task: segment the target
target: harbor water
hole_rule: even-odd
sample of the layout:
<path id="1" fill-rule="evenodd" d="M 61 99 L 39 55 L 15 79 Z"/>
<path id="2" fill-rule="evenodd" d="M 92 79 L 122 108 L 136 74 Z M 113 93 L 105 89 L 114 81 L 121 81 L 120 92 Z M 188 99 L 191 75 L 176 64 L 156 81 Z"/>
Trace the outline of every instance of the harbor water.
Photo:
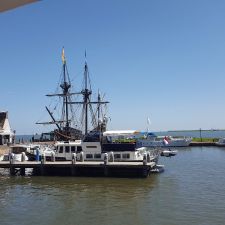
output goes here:
<path id="1" fill-rule="evenodd" d="M 83 225 L 90 224 L 95 225 L 108 224 L 123 225 L 127 224 L 132 225 L 156 224 L 163 225 L 188 225 L 192 224 L 201 225 L 219 225 L 224 224 L 225 218 L 225 148 L 211 147 L 190 147 L 188 148 L 179 148 L 177 156 L 169 158 L 160 157 L 160 164 L 165 164 L 165 171 L 160 174 L 153 174 L 147 179 L 108 178 L 56 177 L 34 177 L 30 176 L 20 177 L 9 177 L 4 169 L 0 171 L 0 225 L 14 224 L 21 225 L 42 225 L 46 224 L 50 225 L 75 224 Z"/>

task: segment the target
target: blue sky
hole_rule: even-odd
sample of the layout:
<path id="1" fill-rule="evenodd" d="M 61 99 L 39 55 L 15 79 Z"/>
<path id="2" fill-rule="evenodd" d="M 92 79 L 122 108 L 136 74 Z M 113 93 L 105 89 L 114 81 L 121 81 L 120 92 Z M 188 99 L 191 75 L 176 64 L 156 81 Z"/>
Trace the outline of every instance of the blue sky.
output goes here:
<path id="1" fill-rule="evenodd" d="M 225 128 L 225 106 L 224 101 L 225 87 L 225 1 L 221 0 L 131 0 L 45 0 L 0 14 L 0 59 L 1 81 L 0 110 L 8 110 L 12 128 L 16 130 L 17 134 L 31 134 L 49 129 L 34 123 L 42 118 L 49 118 L 44 107 L 51 101 L 44 95 L 54 91 L 61 72 L 61 52 L 64 45 L 70 77 L 74 82 L 74 88 L 80 89 L 79 77 L 81 77 L 84 64 L 84 51 L 87 50 L 87 57 L 93 89 L 96 94 L 98 88 L 105 94 L 110 102 L 108 113 L 111 119 L 108 129 L 133 129 L 146 130 L 148 116 L 151 121 L 150 129 L 154 131 L 164 131 L 169 130 Z"/>

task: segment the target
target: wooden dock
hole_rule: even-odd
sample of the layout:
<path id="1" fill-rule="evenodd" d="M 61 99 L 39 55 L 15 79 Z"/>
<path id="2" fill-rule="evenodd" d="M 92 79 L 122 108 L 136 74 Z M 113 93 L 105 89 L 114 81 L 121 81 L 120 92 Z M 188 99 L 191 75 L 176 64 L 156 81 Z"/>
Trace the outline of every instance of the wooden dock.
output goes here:
<path id="1" fill-rule="evenodd" d="M 24 176 L 26 173 L 26 169 L 33 169 L 32 175 L 43 176 L 87 176 L 94 177 L 92 176 L 115 177 L 149 177 L 151 170 L 155 168 L 156 164 L 155 162 L 109 162 L 105 163 L 104 161 L 85 161 L 81 162 L 67 161 L 54 161 L 56 162 L 48 161 L 27 161 L 21 162 L 15 161 L 17 162 L 7 161 L 0 161 L 0 168 L 4 168 L 9 169 L 10 175 L 14 176 L 15 175 L 20 175 Z"/>

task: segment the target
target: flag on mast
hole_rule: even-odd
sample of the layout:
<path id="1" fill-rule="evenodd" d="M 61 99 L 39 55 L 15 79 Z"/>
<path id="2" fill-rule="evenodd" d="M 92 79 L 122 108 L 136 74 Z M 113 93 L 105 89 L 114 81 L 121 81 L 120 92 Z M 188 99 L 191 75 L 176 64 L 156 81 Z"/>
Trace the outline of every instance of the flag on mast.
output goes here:
<path id="1" fill-rule="evenodd" d="M 64 46 L 63 48 L 62 51 L 62 61 L 64 65 L 66 62 L 64 50 Z"/>
<path id="2" fill-rule="evenodd" d="M 170 144 L 169 143 L 168 137 L 166 135 L 163 140 L 163 144 L 166 145 Z"/>

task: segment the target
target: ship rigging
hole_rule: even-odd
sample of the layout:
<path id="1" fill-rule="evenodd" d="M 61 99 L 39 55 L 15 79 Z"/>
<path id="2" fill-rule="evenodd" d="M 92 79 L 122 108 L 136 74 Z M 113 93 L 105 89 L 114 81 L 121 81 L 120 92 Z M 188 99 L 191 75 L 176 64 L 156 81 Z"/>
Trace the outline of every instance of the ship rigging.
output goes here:
<path id="1" fill-rule="evenodd" d="M 97 101 L 91 101 L 92 92 L 87 62 L 86 59 L 86 52 L 85 54 L 84 79 L 84 86 L 80 92 L 71 92 L 71 83 L 67 67 L 65 55 L 63 47 L 62 54 L 62 78 L 61 82 L 59 86 L 61 90 L 61 93 L 48 94 L 45 96 L 50 97 L 59 97 L 62 105 L 61 116 L 61 120 L 56 120 L 55 116 L 51 110 L 47 106 L 45 107 L 52 121 L 48 122 L 38 122 L 35 124 L 41 124 L 48 125 L 55 124 L 57 128 L 52 132 L 50 132 L 52 139 L 59 141 L 80 140 L 91 130 L 96 131 L 100 131 L 102 132 L 106 130 L 107 119 L 104 114 L 102 108 L 103 104 L 105 107 L 108 102 L 109 101 L 105 101 L 104 102 L 99 92 L 98 94 Z M 82 106 L 81 115 L 80 121 L 76 119 L 76 124 L 74 124 L 78 109 L 75 114 L 73 105 Z M 72 96 L 82 96 L 81 101 L 72 101 Z M 90 129 L 90 125 L 92 125 L 93 129 Z M 75 125 L 76 128 L 73 128 L 72 125 Z M 97 107 L 93 107 L 94 104 Z"/>

